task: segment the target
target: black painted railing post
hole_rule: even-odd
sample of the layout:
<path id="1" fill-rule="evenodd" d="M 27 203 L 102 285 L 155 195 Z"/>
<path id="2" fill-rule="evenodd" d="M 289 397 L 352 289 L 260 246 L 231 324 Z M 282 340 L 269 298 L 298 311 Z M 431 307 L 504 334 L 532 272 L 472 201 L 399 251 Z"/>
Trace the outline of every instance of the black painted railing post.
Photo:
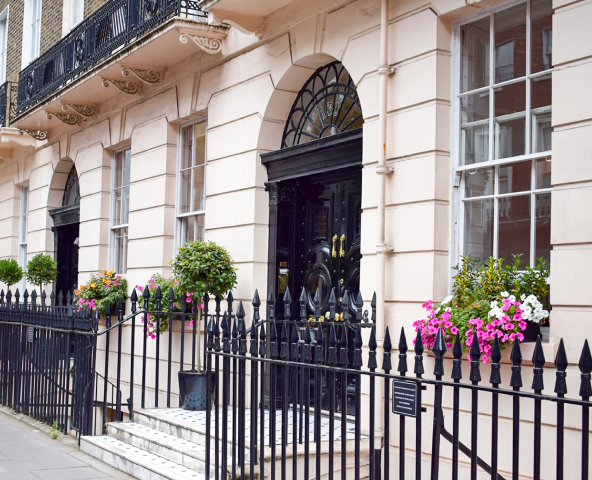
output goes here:
<path id="1" fill-rule="evenodd" d="M 327 381 L 329 389 L 329 467 L 328 471 L 329 475 L 329 480 L 333 480 L 334 468 L 334 450 L 335 444 L 334 440 L 335 432 L 335 418 L 336 374 L 334 368 L 337 363 L 337 355 L 336 348 L 337 342 L 335 324 L 331 323 L 329 330 L 328 346 L 327 351 L 327 366 L 332 367 L 327 374 Z"/>
<path id="2" fill-rule="evenodd" d="M 131 329 L 130 336 L 131 334 L 130 343 L 130 386 L 129 407 L 130 421 L 133 421 L 134 407 L 134 377 L 135 355 L 135 344 L 136 316 L 138 296 L 135 287 L 130 295 L 131 307 Z"/>
<path id="3" fill-rule="evenodd" d="M 513 432 L 512 459 L 512 480 L 519 480 L 519 459 L 520 429 L 520 397 L 517 395 L 513 395 L 513 411 L 512 418 L 513 424 L 512 428 Z M 522 381 L 521 370 L 522 356 L 520 346 L 520 342 L 518 338 L 516 338 L 511 352 L 512 372 L 510 384 L 514 391 L 518 392 L 523 385 Z"/>
<path id="4" fill-rule="evenodd" d="M 205 330 L 205 342 L 206 351 L 204 360 L 205 362 L 206 388 L 206 423 L 205 427 L 206 431 L 205 440 L 205 476 L 206 480 L 210 479 L 211 461 L 211 419 L 212 397 L 211 399 L 212 386 L 211 361 L 212 357 L 214 329 L 215 329 L 213 316 L 211 316 Z M 220 445 L 214 443 L 216 451 Z M 207 318 L 203 320 L 207 322 Z"/>
<path id="5" fill-rule="evenodd" d="M 406 433 L 405 416 L 400 414 L 399 419 L 400 426 L 399 429 L 399 478 L 405 479 L 405 435 Z M 407 355 L 408 347 L 404 328 L 402 327 L 398 346 L 399 354 L 399 360 L 397 370 L 400 376 L 405 377 L 408 370 L 407 361 Z"/>
<path id="6" fill-rule="evenodd" d="M 589 402 L 592 395 L 592 386 L 591 382 L 592 366 L 592 357 L 588 341 L 586 338 L 578 365 L 581 373 L 581 381 L 579 395 L 583 401 Z M 582 480 L 588 480 L 589 476 L 589 433 L 590 429 L 589 408 L 589 404 L 582 406 Z"/>
<path id="7" fill-rule="evenodd" d="M 456 386 L 453 389 L 453 429 L 452 452 L 452 480 L 458 480 L 459 470 L 459 443 L 460 399 L 460 388 Z M 461 368 L 463 350 L 460 341 L 460 334 L 456 334 L 453 350 L 452 370 L 451 377 L 455 384 L 459 384 L 462 377 L 462 366 Z"/>
<path id="8" fill-rule="evenodd" d="M 270 405 L 269 412 L 269 444 L 271 452 L 271 459 L 270 476 L 271 480 L 275 480 L 276 456 L 276 391 L 277 367 L 276 362 L 270 363 L 270 382 L 269 401 Z M 270 340 L 270 352 L 269 359 L 274 360 L 278 359 L 277 336 L 277 331 L 274 316 L 275 309 L 274 302 L 273 288 L 271 287 L 267 301 L 268 305 L 268 319 L 270 322 L 269 330 Z"/>
<path id="9" fill-rule="evenodd" d="M 260 416 L 260 432 L 259 430 L 260 438 L 259 448 L 260 458 L 259 462 L 260 468 L 260 472 L 264 472 L 265 458 L 265 402 L 264 400 L 266 380 L 265 375 L 265 362 L 261 361 L 260 388 L 260 396 L 259 400 Z M 266 338 L 265 323 L 261 321 L 259 333 L 259 356 L 263 359 L 267 358 L 266 345 Z M 270 429 L 271 431 L 271 424 Z"/>
<path id="10" fill-rule="evenodd" d="M 170 408 L 171 389 L 172 379 L 172 350 L 173 328 L 173 323 L 174 315 L 173 311 L 175 300 L 175 295 L 174 290 L 170 286 L 168 294 L 168 344 L 167 367 L 167 408 Z M 133 322 L 134 317 L 132 317 Z"/>
<path id="11" fill-rule="evenodd" d="M 415 444 L 416 458 L 415 468 L 416 476 L 416 480 L 422 480 L 421 474 L 422 470 L 421 459 L 422 437 L 422 414 L 423 410 L 421 409 L 422 401 L 422 395 L 423 387 L 420 383 L 418 390 L 418 396 L 417 400 L 418 406 L 418 413 L 416 417 L 416 446 Z M 421 331 L 418 331 L 416 336 L 414 350 L 415 354 L 414 363 L 414 373 L 418 379 L 421 379 L 424 373 L 423 356 L 424 349 Z"/>
<path id="12" fill-rule="evenodd" d="M 116 421 L 122 421 L 121 412 L 121 366 L 122 344 L 123 315 L 124 304 L 121 298 L 120 298 L 117 306 L 118 310 L 118 333 L 117 356 L 116 384 Z"/>
<path id="13" fill-rule="evenodd" d="M 568 363 L 563 340 L 561 338 L 554 363 L 556 368 L 556 379 L 554 391 L 558 398 L 563 398 L 567 392 L 566 371 Z M 557 402 L 557 451 L 556 474 L 556 480 L 563 480 L 564 476 L 564 410 L 565 404 L 562 402 Z"/>
<path id="14" fill-rule="evenodd" d="M 306 309 L 304 315 L 305 327 L 303 335 L 303 339 L 301 361 L 304 365 L 303 379 L 304 389 L 303 395 L 304 409 L 304 478 L 310 478 L 310 400 L 310 363 L 312 359 L 311 350 L 311 334 L 309 322 L 306 322 Z M 301 310 L 301 318 L 302 316 L 302 308 Z"/>
<path id="15" fill-rule="evenodd" d="M 259 363 L 257 359 L 258 355 L 258 328 L 260 299 L 256 289 L 252 302 L 253 309 L 252 322 L 250 336 L 250 347 L 249 351 L 251 359 L 251 397 L 250 440 L 250 478 L 254 478 L 255 472 L 255 466 L 258 462 L 257 453 L 257 436 L 258 390 L 258 373 Z"/>
<path id="16" fill-rule="evenodd" d="M 541 342 L 541 337 L 539 336 L 536 342 L 532 360 L 534 366 L 533 371 L 533 377 L 532 388 L 537 396 L 534 401 L 535 405 L 534 414 L 534 442 L 533 446 L 534 450 L 533 458 L 534 462 L 533 469 L 533 479 L 540 480 L 541 456 L 541 440 L 542 400 L 540 397 L 544 388 L 543 377 L 543 368 L 545 363 L 545 359 Z"/>
<path id="17" fill-rule="evenodd" d="M 280 338 L 280 358 L 284 364 L 281 370 L 282 374 L 281 399 L 281 453 L 281 480 L 286 480 L 287 477 L 286 472 L 287 448 L 288 440 L 288 403 L 289 381 L 289 367 L 285 364 L 289 361 L 288 346 L 288 324 L 285 322 L 279 325 L 281 329 Z"/>
<path id="18" fill-rule="evenodd" d="M 370 337 L 368 345 L 369 350 L 368 363 L 368 368 L 371 374 L 369 378 L 369 408 L 370 412 L 369 425 L 369 432 L 370 436 L 369 441 L 369 446 L 370 450 L 369 455 L 370 464 L 369 475 L 370 480 L 377 480 L 380 466 L 376 464 L 377 457 L 380 458 L 375 451 L 375 421 L 376 407 L 375 376 L 373 375 L 378 367 L 377 360 L 377 343 L 374 325 L 371 329 Z"/>
<path id="19" fill-rule="evenodd" d="M 478 460 L 477 456 L 478 434 L 478 389 L 471 389 L 471 396 L 471 463 L 470 467 L 471 471 L 471 478 L 477 478 L 477 472 Z M 470 351 L 470 363 L 471 365 L 469 378 L 473 385 L 477 385 L 481 381 L 480 368 L 480 360 L 481 354 L 477 332 L 475 331 L 473 335 Z"/>
<path id="20" fill-rule="evenodd" d="M 220 472 L 220 434 L 219 430 L 220 422 L 220 412 L 219 408 L 220 404 L 219 400 L 220 358 L 219 352 L 221 351 L 220 338 L 220 322 L 215 320 L 213 327 L 213 348 L 216 353 L 214 357 L 214 369 L 212 373 L 209 369 L 205 372 L 209 377 L 212 376 L 214 384 L 213 386 L 214 394 L 214 418 L 215 458 L 214 467 L 215 465 L 214 476 L 215 480 L 219 480 Z M 208 337 L 211 333 L 208 330 Z"/>
<path id="21" fill-rule="evenodd" d="M 232 378 L 232 403 L 231 401 L 232 409 L 232 478 L 236 480 L 237 454 L 237 411 L 238 407 L 237 402 L 237 390 L 238 362 L 237 355 L 239 351 L 238 330 L 235 316 L 233 320 L 231 335 L 231 351 L 233 355 Z"/>
<path id="22" fill-rule="evenodd" d="M 222 333 L 222 352 L 226 355 L 223 357 L 222 394 L 222 437 L 221 466 L 221 473 L 224 479 L 228 474 L 228 410 L 230 394 L 230 359 L 228 355 L 230 354 L 230 329 L 227 315 L 225 314 L 222 319 L 221 327 Z"/>
<path id="23" fill-rule="evenodd" d="M 360 474 L 361 466 L 360 462 L 361 452 L 361 422 L 362 418 L 361 405 L 361 388 L 362 378 L 360 372 L 363 365 L 362 356 L 362 348 L 363 344 L 361 332 L 362 328 L 361 323 L 357 323 L 354 341 L 354 345 L 353 368 L 358 372 L 355 376 L 355 416 L 354 420 L 355 430 L 355 480 L 360 480 Z M 345 451 L 341 453 L 344 455 Z M 342 423 L 344 420 L 342 417 Z"/>
<path id="24" fill-rule="evenodd" d="M 315 335 L 314 347 L 312 350 L 314 353 L 314 361 L 317 366 L 315 370 L 315 387 L 314 436 L 314 441 L 316 445 L 315 470 L 315 478 L 321 478 L 321 420 L 322 394 L 321 390 L 322 386 L 322 369 L 317 367 L 324 364 L 324 340 L 322 330 L 322 326 L 319 322 Z"/>
<path id="25" fill-rule="evenodd" d="M 441 429 L 442 405 L 442 385 L 438 383 L 434 386 L 434 406 L 433 429 L 432 445 L 431 468 L 431 480 L 438 480 L 439 476 L 440 452 Z M 433 373 L 437 381 L 441 381 L 444 373 L 443 357 L 447 350 L 441 325 L 438 330 L 432 350 L 435 356 L 435 361 Z"/>
<path id="26" fill-rule="evenodd" d="M 144 309 L 143 318 L 143 341 L 142 364 L 142 375 L 141 398 L 141 408 L 144 409 L 145 407 L 145 399 L 146 377 L 147 353 L 148 322 L 149 316 L 148 312 L 149 308 L 149 303 L 150 295 L 148 285 L 146 285 L 143 291 L 143 311 Z"/>
<path id="27" fill-rule="evenodd" d="M 492 394 L 492 436 L 491 471 L 491 478 L 497 480 L 498 464 L 498 426 L 499 404 L 499 393 L 495 391 Z M 491 365 L 490 382 L 494 389 L 498 389 L 501 382 L 500 364 L 501 358 L 501 350 L 498 336 L 496 335 L 491 353 Z"/>
<path id="28" fill-rule="evenodd" d="M 246 340 L 246 328 L 244 319 L 245 315 L 244 309 L 241 301 L 237 310 L 236 315 L 238 321 L 239 343 L 239 367 L 238 404 L 239 422 L 238 427 L 239 435 L 238 439 L 239 449 L 240 480 L 245 480 L 246 473 L 245 470 L 246 457 L 245 453 L 246 427 L 246 403 L 245 399 L 246 393 L 245 389 L 246 375 L 246 355 L 247 351 Z"/>
<path id="29" fill-rule="evenodd" d="M 298 439 L 298 419 L 299 397 L 299 368 L 294 366 L 288 369 L 291 377 L 292 415 L 292 446 L 293 450 L 292 463 L 292 478 L 298 478 L 298 471 L 297 466 L 298 457 L 297 453 Z M 296 322 L 291 322 L 291 296 L 288 287 L 284 296 L 285 318 L 286 324 L 291 324 L 290 349 L 290 353 L 289 358 L 291 363 L 296 363 L 300 360 L 299 344 L 298 327 Z"/>
<path id="30" fill-rule="evenodd" d="M 105 349 L 104 374 L 103 383 L 104 381 L 103 390 L 103 401 L 102 424 L 101 434 L 106 434 L 107 402 L 108 376 L 110 345 L 110 333 L 108 330 L 105 335 Z M 111 305 L 107 304 L 105 312 L 105 326 L 107 330 L 111 327 Z M 80 365 L 75 365 L 75 369 L 80 370 Z M 77 375 L 82 373 L 77 371 Z"/>
<path id="31" fill-rule="evenodd" d="M 154 405 L 157 409 L 159 405 L 159 389 L 160 367 L 160 340 L 161 336 L 160 327 L 161 320 L 162 300 L 162 293 L 159 285 L 155 293 L 155 298 L 156 320 L 153 324 L 153 328 L 155 328 L 156 343 L 155 360 L 155 369 L 154 392 Z"/>
<path id="32" fill-rule="evenodd" d="M 386 480 L 390 478 L 389 474 L 390 470 L 390 393 L 389 389 L 390 383 L 389 375 L 392 368 L 391 354 L 392 346 L 389 329 L 387 325 L 385 332 L 385 335 L 383 343 L 383 355 L 382 370 L 387 375 L 384 379 L 384 397 L 383 401 L 384 429 L 384 453 L 382 478 Z"/>
<path id="33" fill-rule="evenodd" d="M 344 323 L 340 328 L 341 332 L 338 346 L 339 352 L 339 365 L 343 370 L 340 376 L 341 389 L 340 393 L 341 401 L 340 409 L 341 413 L 341 466 L 341 476 L 342 480 L 345 480 L 347 473 L 347 423 L 346 419 L 347 415 L 348 400 L 347 396 L 348 376 L 346 370 L 348 367 L 349 360 L 348 353 L 348 338 L 347 327 Z"/>

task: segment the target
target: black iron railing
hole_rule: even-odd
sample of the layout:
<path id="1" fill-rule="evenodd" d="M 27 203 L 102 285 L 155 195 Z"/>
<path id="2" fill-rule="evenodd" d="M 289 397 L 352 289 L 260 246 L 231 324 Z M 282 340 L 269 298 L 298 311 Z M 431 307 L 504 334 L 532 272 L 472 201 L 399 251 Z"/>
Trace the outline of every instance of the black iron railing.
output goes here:
<path id="1" fill-rule="evenodd" d="M 107 58 L 161 25 L 172 17 L 177 16 L 207 22 L 207 13 L 201 11 L 197 1 L 187 0 L 111 0 L 84 20 L 49 50 L 34 61 L 20 72 L 18 87 L 18 101 L 15 116 L 20 116 L 50 96 L 69 84 Z"/>
<path id="2" fill-rule="evenodd" d="M 18 85 L 16 83 L 8 81 L 1 85 L 0 86 L 0 127 L 8 127 L 15 117 L 16 111 Z"/>
<path id="3" fill-rule="evenodd" d="M 375 327 L 376 309 L 372 301 L 370 315 L 364 310 L 361 294 L 349 299 L 347 291 L 339 303 L 332 294 L 327 314 L 321 313 L 317 296 L 310 311 L 305 290 L 294 306 L 288 289 L 279 303 L 272 291 L 267 299 L 267 313 L 260 313 L 260 296 L 255 292 L 249 329 L 241 301 L 236 309 L 231 293 L 224 304 L 216 296 L 214 312 L 208 310 L 209 296 L 203 298 L 202 320 L 207 323 L 202 351 L 199 345 L 198 300 L 180 301 L 183 311 L 174 313 L 175 293 L 169 290 L 169 310 L 162 310 L 162 291 L 145 288 L 140 298 L 132 291 L 130 315 L 124 318 L 123 303 L 117 305 L 115 322 L 109 306 L 103 321 L 73 307 L 68 294 L 65 306 L 46 306 L 44 297 L 39 305 L 36 296 L 0 295 L 0 402 L 50 423 L 56 418 L 66 432 L 69 418 L 81 435 L 105 433 L 107 421 L 121 420 L 124 405 L 133 414 L 134 406 L 171 407 L 173 377 L 187 365 L 196 372 L 196 355 L 204 354 L 207 383 L 206 408 L 205 461 L 219 478 L 256 478 L 258 471 L 271 471 L 271 478 L 345 478 L 368 476 L 372 480 L 395 478 L 475 478 L 485 473 L 494 480 L 517 479 L 525 474 L 534 478 L 589 479 L 589 453 L 592 357 L 587 339 L 579 360 L 579 371 L 569 368 L 562 340 L 555 357 L 554 395 L 543 394 L 545 359 L 540 337 L 534 349 L 532 371 L 523 376 L 521 343 L 514 343 L 511 354 L 511 378 L 502 378 L 500 346 L 496 337 L 491 356 L 491 367 L 481 365 L 477 336 L 473 339 L 469 362 L 465 361 L 458 336 L 452 350 L 450 380 L 446 379 L 444 356 L 448 347 L 440 329 L 432 350 L 434 357 L 426 364 L 421 334 L 415 340 L 412 368 L 408 368 L 408 346 L 403 329 L 398 341 L 398 362 L 396 369 L 391 359 L 392 343 L 387 328 L 382 350 L 378 349 Z M 567 397 L 567 374 L 580 377 L 571 383 L 579 389 Z M 141 361 L 141 378 L 134 378 L 134 362 Z M 134 399 L 132 385 L 141 385 L 141 399 Z M 173 349 L 173 331 L 182 339 L 177 350 Z M 543 463 L 554 465 L 554 472 L 541 472 Z M 572 476 L 564 477 L 567 459 Z M 432 434 L 421 442 L 427 425 Z M 133 327 L 123 336 L 124 324 Z M 158 368 L 166 366 L 167 372 L 162 376 Z M 210 468 L 204 468 L 206 479 L 210 478 Z M 441 449 L 442 438 L 451 444 Z M 432 376 L 425 371 L 433 364 Z M 148 308 L 155 299 L 156 310 Z M 395 443 L 399 449 L 384 448 Z M 528 379 L 530 390 L 523 388 Z"/>

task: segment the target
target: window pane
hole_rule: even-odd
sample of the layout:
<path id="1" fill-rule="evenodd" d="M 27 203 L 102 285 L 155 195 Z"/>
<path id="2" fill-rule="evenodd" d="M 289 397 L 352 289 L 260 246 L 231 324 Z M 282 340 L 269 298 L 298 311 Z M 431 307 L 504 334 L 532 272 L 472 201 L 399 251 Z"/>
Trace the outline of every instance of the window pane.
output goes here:
<path id="1" fill-rule="evenodd" d="M 179 213 L 187 213 L 191 211 L 191 203 L 190 205 L 191 197 L 191 170 L 180 171 L 179 205 Z"/>
<path id="2" fill-rule="evenodd" d="M 126 186 L 121 189 L 121 215 L 120 224 L 127 224 L 129 216 L 129 195 L 130 187 Z"/>
<path id="3" fill-rule="evenodd" d="M 193 168 L 193 186 L 192 190 L 193 200 L 193 207 L 192 211 L 197 211 L 204 210 L 205 208 L 204 190 L 205 186 L 205 166 Z"/>
<path id="4" fill-rule="evenodd" d="M 470 255 L 481 261 L 493 255 L 493 199 L 464 201 L 465 211 L 465 222 L 464 255 Z"/>
<path id="5" fill-rule="evenodd" d="M 494 31 L 495 45 L 495 83 L 499 83 L 526 75 L 526 4 L 524 3 L 502 11 L 495 14 L 494 19 L 495 33 Z"/>
<path id="6" fill-rule="evenodd" d="M 531 119 L 532 131 L 531 135 L 532 141 L 532 149 L 533 153 L 548 151 L 552 150 L 552 133 L 551 114 L 552 92 L 552 79 L 550 74 L 542 77 L 537 77 L 531 80 L 531 107 L 532 121 Z"/>
<path id="7" fill-rule="evenodd" d="M 531 73 L 535 73 L 541 71 L 552 68 L 552 0 L 531 0 Z"/>
<path id="8" fill-rule="evenodd" d="M 129 149 L 124 152 L 123 151 L 124 163 L 124 169 L 122 181 L 122 185 L 129 185 L 130 183 L 131 165 L 131 150 Z"/>
<path id="9" fill-rule="evenodd" d="M 487 169 L 478 169 L 480 170 L 466 172 L 465 177 L 465 197 L 475 197 L 488 195 L 492 195 L 494 191 L 493 187 L 494 183 L 494 168 L 489 168 Z"/>
<path id="10" fill-rule="evenodd" d="M 182 244 L 187 242 L 199 240 L 203 240 L 204 236 L 204 215 L 196 215 L 198 216 L 186 217 L 181 219 L 182 224 L 181 229 L 181 242 Z"/>
<path id="11" fill-rule="evenodd" d="M 205 164 L 206 160 L 206 124 L 207 123 L 203 122 L 195 125 L 195 144 L 196 148 L 195 159 L 195 165 L 201 165 Z"/>
<path id="12" fill-rule="evenodd" d="M 498 233 L 498 257 L 510 262 L 513 254 L 522 254 L 522 260 L 529 264 L 530 254 L 530 230 L 531 226 L 530 221 L 530 195 L 522 195 L 518 196 L 498 198 L 498 212 L 499 218 Z"/>
<path id="13" fill-rule="evenodd" d="M 114 212 L 113 225 L 115 226 L 121 224 L 122 198 L 122 189 L 115 189 L 113 193 L 114 197 Z"/>
<path id="14" fill-rule="evenodd" d="M 462 48 L 461 69 L 461 91 L 464 92 L 489 85 L 490 31 L 490 16 L 469 24 L 465 25 L 461 27 Z"/>
<path id="15" fill-rule="evenodd" d="M 530 190 L 531 186 L 531 177 L 532 161 L 527 161 L 499 167 L 499 184 L 498 186 L 500 194 L 510 193 Z"/>
<path id="16" fill-rule="evenodd" d="M 518 82 L 518 83 L 496 88 L 494 96 L 495 102 L 495 114 L 494 159 L 506 158 L 525 154 L 525 109 L 526 93 L 525 82 Z"/>
<path id="17" fill-rule="evenodd" d="M 128 241 L 127 228 L 123 228 L 115 230 L 115 249 L 114 270 L 118 273 L 126 273 L 127 268 L 127 247 Z"/>
<path id="18" fill-rule="evenodd" d="M 188 126 L 183 128 L 181 132 L 181 163 L 180 168 L 183 169 L 189 168 L 192 164 L 192 150 L 193 134 L 193 130 L 192 126 Z"/>
<path id="19" fill-rule="evenodd" d="M 546 159 L 540 159 L 536 161 L 536 189 L 551 188 L 551 161 Z"/>
<path id="20" fill-rule="evenodd" d="M 115 167 L 114 182 L 114 188 L 116 188 L 121 187 L 122 183 L 123 166 L 123 162 L 122 153 L 118 152 L 115 157 L 115 164 L 114 169 Z"/>
<path id="21" fill-rule="evenodd" d="M 462 163 L 466 165 L 485 161 L 489 160 L 489 93 L 488 91 L 466 96 L 461 98 L 461 155 Z"/>
<path id="22" fill-rule="evenodd" d="M 550 267 L 550 251 L 551 247 L 550 238 L 551 204 L 551 194 L 549 193 L 536 195 L 535 244 L 535 259 L 542 257 L 546 260 L 547 267 Z"/>

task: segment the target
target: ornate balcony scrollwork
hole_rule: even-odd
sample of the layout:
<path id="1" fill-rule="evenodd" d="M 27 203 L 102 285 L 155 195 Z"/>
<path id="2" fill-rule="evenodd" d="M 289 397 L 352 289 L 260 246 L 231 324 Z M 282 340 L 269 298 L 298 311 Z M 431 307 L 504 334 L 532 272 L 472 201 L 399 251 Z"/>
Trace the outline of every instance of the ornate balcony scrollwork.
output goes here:
<path id="1" fill-rule="evenodd" d="M 28 129 L 23 129 L 19 131 L 22 135 L 23 132 L 38 140 L 45 140 L 47 137 L 47 131 L 34 130 Z"/>
<path id="2" fill-rule="evenodd" d="M 54 117 L 56 118 L 65 124 L 70 125 L 76 125 L 78 122 L 79 118 L 77 115 L 69 113 L 53 112 L 47 112 L 47 119 L 51 119 Z"/>
<path id="3" fill-rule="evenodd" d="M 108 78 L 103 78 L 102 86 L 108 87 L 110 82 L 112 84 L 122 92 L 130 95 L 137 94 L 139 90 L 139 87 L 137 83 L 125 80 L 116 79 Z"/>
<path id="4" fill-rule="evenodd" d="M 143 69 L 128 67 L 123 67 L 122 74 L 127 77 L 131 73 L 135 76 L 141 81 L 147 84 L 157 84 L 160 80 L 160 72 L 151 70 Z"/>
<path id="5" fill-rule="evenodd" d="M 198 47 L 207 53 L 212 54 L 216 54 L 220 52 L 222 47 L 222 43 L 221 39 L 200 35 L 185 33 L 181 33 L 179 40 L 182 44 L 187 44 L 188 40 L 192 40 Z"/>
<path id="6" fill-rule="evenodd" d="M 69 107 L 70 108 L 79 115 L 86 118 L 92 117 L 96 111 L 95 107 L 90 105 L 72 104 L 68 103 L 63 105 L 62 108 L 63 111 L 67 111 Z"/>

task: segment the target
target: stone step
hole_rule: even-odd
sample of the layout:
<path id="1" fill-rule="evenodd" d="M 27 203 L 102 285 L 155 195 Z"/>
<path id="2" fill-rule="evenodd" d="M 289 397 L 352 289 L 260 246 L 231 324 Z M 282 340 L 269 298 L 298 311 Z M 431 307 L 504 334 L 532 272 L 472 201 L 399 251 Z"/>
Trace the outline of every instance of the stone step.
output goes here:
<path id="1" fill-rule="evenodd" d="M 81 438 L 80 446 L 82 451 L 136 478 L 142 479 L 159 480 L 200 480 L 205 479 L 204 473 L 196 471 L 176 462 L 167 459 L 113 437 L 105 435 L 106 436 L 87 436 Z"/>
<path id="2" fill-rule="evenodd" d="M 204 446 L 152 428 L 135 422 L 115 422 L 107 424 L 107 434 L 112 437 L 163 458 L 187 467 L 200 473 L 205 473 L 205 448 Z M 212 461 L 214 458 L 214 450 L 212 444 L 211 455 Z M 210 468 L 210 475 L 214 476 L 214 469 Z"/>

